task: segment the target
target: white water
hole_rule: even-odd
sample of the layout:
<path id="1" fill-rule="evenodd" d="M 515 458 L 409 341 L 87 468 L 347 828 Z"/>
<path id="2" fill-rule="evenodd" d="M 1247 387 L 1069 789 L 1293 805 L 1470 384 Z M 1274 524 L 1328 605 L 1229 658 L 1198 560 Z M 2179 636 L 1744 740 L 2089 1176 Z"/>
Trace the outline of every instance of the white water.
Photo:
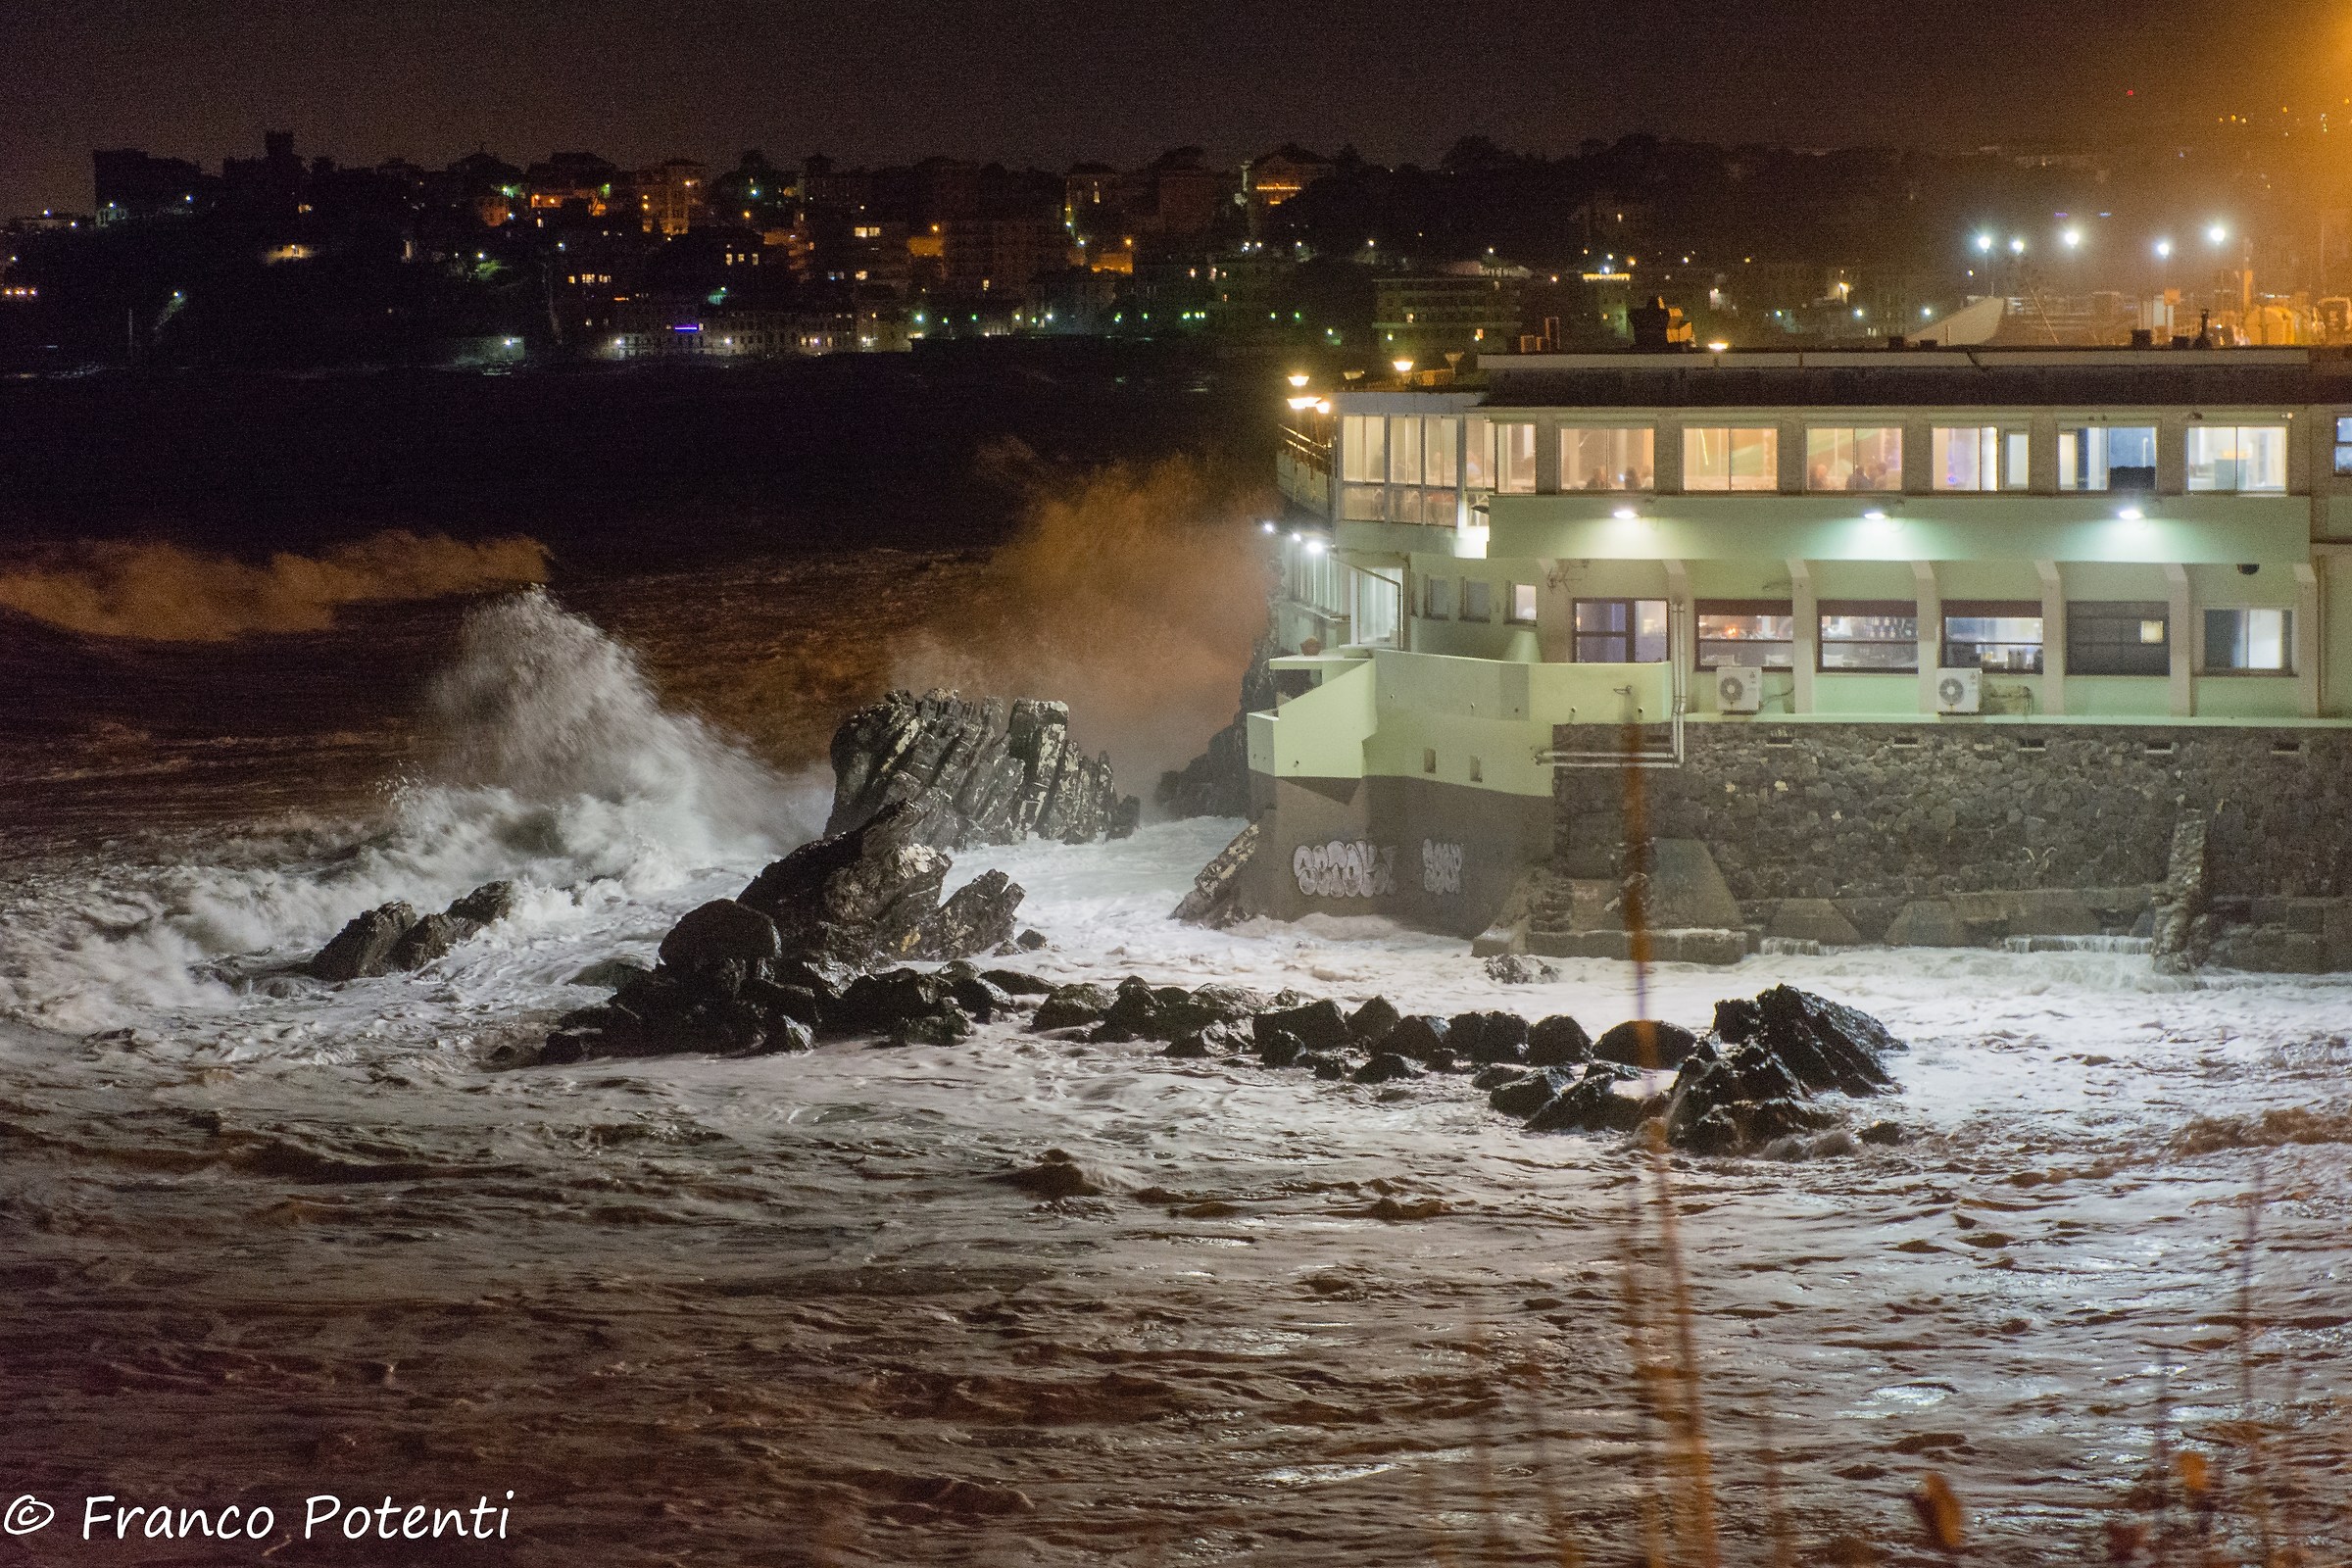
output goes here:
<path id="1" fill-rule="evenodd" d="M 1387 1091 L 989 1028 L 964 1047 L 487 1072 L 484 1054 L 598 995 L 566 982 L 586 962 L 650 952 L 678 911 L 738 886 L 822 805 L 658 704 L 627 654 L 539 598 L 482 614 L 436 700 L 436 771 L 396 791 L 374 823 L 252 824 L 17 866 L 0 923 L 0 1013 L 64 1034 L 0 1029 L 0 1139 L 14 1308 L 0 1334 L 0 1452 L 20 1486 L 214 1499 L 518 1489 L 524 1562 L 740 1560 L 814 1539 L 811 1561 L 1089 1562 L 1110 1557 L 1374 1564 L 1472 1559 L 1489 1529 L 1534 1554 L 1554 1490 L 1587 1551 L 1624 1544 L 1645 1464 L 1617 1325 L 1627 1204 L 1642 1164 L 1614 1140 L 1525 1136 L 1452 1076 Z M 2245 1194 L 2262 1180 L 2255 1408 L 2308 1525 L 2342 1496 L 2343 1303 L 2352 989 L 2336 980 L 2157 977 L 2134 953 L 1858 952 L 1653 973 L 1654 1011 L 1698 1026 L 1715 999 L 1787 980 L 1870 1009 L 1911 1042 L 1896 1096 L 1852 1107 L 1904 1125 L 1908 1143 L 1779 1162 L 1676 1162 L 1734 1561 L 1758 1561 L 1766 1413 L 1801 1541 L 1908 1539 L 1904 1492 L 1926 1468 L 1954 1478 L 1991 1562 L 2082 1561 L 2148 1450 L 2161 1372 L 2185 1434 L 2245 1495 L 2232 1320 Z M 1192 821 L 1085 849 L 1031 844 L 960 859 L 956 879 L 1001 864 L 1053 946 L 1021 964 L 1056 978 L 1226 979 L 1425 1008 L 1574 1012 L 1595 1032 L 1633 1009 L 1627 965 L 1566 960 L 1556 983 L 1498 988 L 1457 943 L 1363 918 L 1200 931 L 1166 912 L 1237 823 Z M 359 909 L 394 896 L 427 906 L 499 875 L 526 884 L 521 911 L 422 972 L 330 988 L 278 972 Z M 1076 1157 L 1103 1196 L 1043 1205 L 989 1180 L 1054 1145 Z M 1384 1221 L 1368 1205 L 1394 1195 L 1426 1218 Z"/>

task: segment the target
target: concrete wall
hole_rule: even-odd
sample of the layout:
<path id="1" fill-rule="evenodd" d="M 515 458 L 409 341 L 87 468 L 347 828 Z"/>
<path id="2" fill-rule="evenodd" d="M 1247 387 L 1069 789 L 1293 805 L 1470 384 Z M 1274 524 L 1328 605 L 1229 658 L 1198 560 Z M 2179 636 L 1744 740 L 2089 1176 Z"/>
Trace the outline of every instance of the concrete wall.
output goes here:
<path id="1" fill-rule="evenodd" d="M 2175 819 L 2186 808 L 2210 817 L 2210 884 L 2217 897 L 2341 897 L 2352 894 L 2352 733 L 2322 727 L 1810 724 L 1689 725 L 1686 765 L 1639 774 L 1651 834 L 1705 841 L 1736 896 L 1744 903 L 1790 898 L 1925 898 L 1990 890 L 2110 887 L 2162 881 Z M 1621 838 L 1627 779 L 1620 769 L 1562 769 L 1555 782 L 1558 863 L 1570 875 L 1605 875 Z M 1557 727 L 1561 747 L 1595 744 L 1583 725 Z"/>
<path id="2" fill-rule="evenodd" d="M 1250 865 L 1250 903 L 1274 917 L 1293 920 L 1309 913 L 1385 915 L 1420 929 L 1471 937 L 1488 926 L 1525 866 L 1544 859 L 1551 850 L 1552 805 L 1541 796 L 1517 796 L 1421 778 L 1266 778 L 1256 775 L 1267 810 L 1260 816 L 1267 842 Z"/>

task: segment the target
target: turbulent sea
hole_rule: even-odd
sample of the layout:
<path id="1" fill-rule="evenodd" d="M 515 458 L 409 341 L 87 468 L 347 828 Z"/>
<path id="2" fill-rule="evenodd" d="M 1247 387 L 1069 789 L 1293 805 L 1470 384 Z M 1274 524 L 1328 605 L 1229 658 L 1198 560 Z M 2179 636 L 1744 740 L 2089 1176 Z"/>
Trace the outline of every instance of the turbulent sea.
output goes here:
<path id="1" fill-rule="evenodd" d="M 1876 952 L 1659 969 L 1648 986 L 1658 1015 L 1703 1027 L 1711 1002 L 1786 980 L 1874 1011 L 1909 1042 L 1896 1096 L 1851 1108 L 1908 1131 L 1891 1149 L 1831 1139 L 1797 1160 L 1671 1160 L 1671 1259 L 1651 1160 L 1616 1139 L 1524 1135 L 1455 1076 L 1376 1088 L 991 1028 L 954 1050 L 831 1044 L 808 1055 L 492 1070 L 488 1054 L 599 996 L 570 977 L 609 956 L 647 957 L 678 912 L 737 888 L 822 820 L 831 723 L 902 669 L 906 634 L 976 589 L 976 558 L 869 553 L 611 579 L 549 596 L 344 605 L 326 627 L 164 646 L 8 620 L 0 652 L 11 702 L 0 770 L 0 1495 L 57 1505 L 47 1531 L 0 1540 L 0 1563 L 257 1561 L 266 1547 L 79 1534 L 83 1501 L 275 1509 L 279 1560 L 901 1564 L 1639 1562 L 1652 1522 L 1673 1561 L 1703 1561 L 1690 1455 L 1659 1437 L 1657 1347 L 1687 1333 L 1724 1562 L 1933 1561 L 1909 1498 L 1931 1471 L 1959 1498 L 1973 1562 L 2109 1561 L 2109 1525 L 2146 1521 L 2159 1449 L 2206 1455 L 2216 1537 L 2346 1550 L 2352 987 L 2339 980 L 2158 976 L 2135 955 Z M 1237 822 L 1153 823 L 1124 844 L 967 853 L 951 881 L 1002 865 L 1051 946 L 1028 964 L 1056 979 L 1227 980 L 1434 1010 L 1570 1011 L 1597 1033 L 1636 1005 L 1627 965 L 1570 961 L 1545 985 L 1496 987 L 1459 944 L 1367 919 L 1200 931 L 1167 912 Z M 524 883 L 521 912 L 422 972 L 330 988 L 281 972 L 359 910 L 396 896 L 431 907 L 493 876 Z M 413 1545 L 301 1540 L 304 1497 L 509 1508 L 504 1541 Z M 1063 1150 L 1102 1192 L 1051 1202 L 992 1179 Z M 1688 1311 L 1658 1296 L 1679 1258 Z"/>

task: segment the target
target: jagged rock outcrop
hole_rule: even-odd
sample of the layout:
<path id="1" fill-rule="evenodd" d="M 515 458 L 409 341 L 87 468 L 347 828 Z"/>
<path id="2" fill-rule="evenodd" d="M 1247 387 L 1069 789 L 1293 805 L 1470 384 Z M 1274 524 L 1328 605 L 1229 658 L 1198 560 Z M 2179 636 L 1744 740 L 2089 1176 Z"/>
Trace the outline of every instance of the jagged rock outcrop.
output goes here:
<path id="1" fill-rule="evenodd" d="M 513 911 L 517 898 L 514 883 L 501 881 L 482 885 L 453 902 L 446 910 L 422 915 L 406 901 L 391 901 L 353 917 L 303 968 L 313 977 L 333 983 L 416 969 L 448 954 L 457 945 Z"/>
<path id="2" fill-rule="evenodd" d="M 2154 967 L 2159 973 L 2183 975 L 2205 961 L 2212 938 L 2206 871 L 2208 828 L 2204 816 L 2189 812 L 2177 821 L 2170 850 L 2167 879 L 2154 904 L 2151 948 Z"/>
<path id="3" fill-rule="evenodd" d="M 910 809 L 902 833 L 908 842 L 944 851 L 1039 837 L 1081 844 L 1132 833 L 1140 817 L 1140 800 L 1118 796 L 1107 755 L 1087 759 L 1070 740 L 1066 705 L 1031 699 L 970 701 L 954 692 L 896 692 L 855 712 L 836 730 L 831 749 L 837 791 L 825 833 L 831 838 L 858 828 L 898 805 Z"/>
<path id="4" fill-rule="evenodd" d="M 1195 884 L 1171 913 L 1175 919 L 1221 929 L 1238 923 L 1254 915 L 1245 892 L 1245 871 L 1264 840 L 1260 823 L 1250 822 L 1196 875 Z"/>
<path id="5" fill-rule="evenodd" d="M 1174 818 L 1206 815 L 1239 816 L 1249 814 L 1250 801 L 1247 723 L 1250 712 L 1274 709 L 1276 690 L 1268 662 L 1281 652 L 1269 629 L 1253 646 L 1250 661 L 1243 675 L 1239 709 L 1234 720 L 1211 737 L 1204 752 L 1182 768 L 1163 773 L 1155 789 L 1155 803 L 1165 815 Z"/>

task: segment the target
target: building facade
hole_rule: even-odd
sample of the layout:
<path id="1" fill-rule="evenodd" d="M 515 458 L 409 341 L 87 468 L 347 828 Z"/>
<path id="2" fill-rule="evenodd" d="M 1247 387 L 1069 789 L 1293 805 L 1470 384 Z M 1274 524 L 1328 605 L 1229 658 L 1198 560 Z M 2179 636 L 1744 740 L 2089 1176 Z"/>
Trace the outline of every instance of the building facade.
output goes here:
<path id="1" fill-rule="evenodd" d="M 1293 697 L 1250 721 L 1253 790 L 1274 826 L 1253 893 L 1270 913 L 1375 908 L 1438 929 L 1476 933 L 1500 917 L 1525 922 L 1529 867 L 1591 880 L 1624 859 L 1627 778 L 1638 771 L 1647 832 L 1704 846 L 1697 925 L 1769 931 L 1788 901 L 1847 900 L 1837 918 L 1875 940 L 1905 905 L 2003 895 L 2013 912 L 1973 935 L 2031 938 L 2039 919 L 2084 934 L 2144 921 L 2177 824 L 2192 819 L 2213 836 L 2217 897 L 2274 902 L 2223 913 L 2284 929 L 2281 899 L 2352 967 L 2352 356 L 2328 349 L 1993 351 L 1918 348 L 1856 353 L 1690 352 L 1489 356 L 1475 380 L 1427 375 L 1295 395 L 1280 474 L 1295 514 L 1284 530 L 1279 674 Z M 1354 882 L 1316 871 L 1337 853 L 1374 867 Z M 1914 917 L 1951 932 L 1950 906 Z"/>

